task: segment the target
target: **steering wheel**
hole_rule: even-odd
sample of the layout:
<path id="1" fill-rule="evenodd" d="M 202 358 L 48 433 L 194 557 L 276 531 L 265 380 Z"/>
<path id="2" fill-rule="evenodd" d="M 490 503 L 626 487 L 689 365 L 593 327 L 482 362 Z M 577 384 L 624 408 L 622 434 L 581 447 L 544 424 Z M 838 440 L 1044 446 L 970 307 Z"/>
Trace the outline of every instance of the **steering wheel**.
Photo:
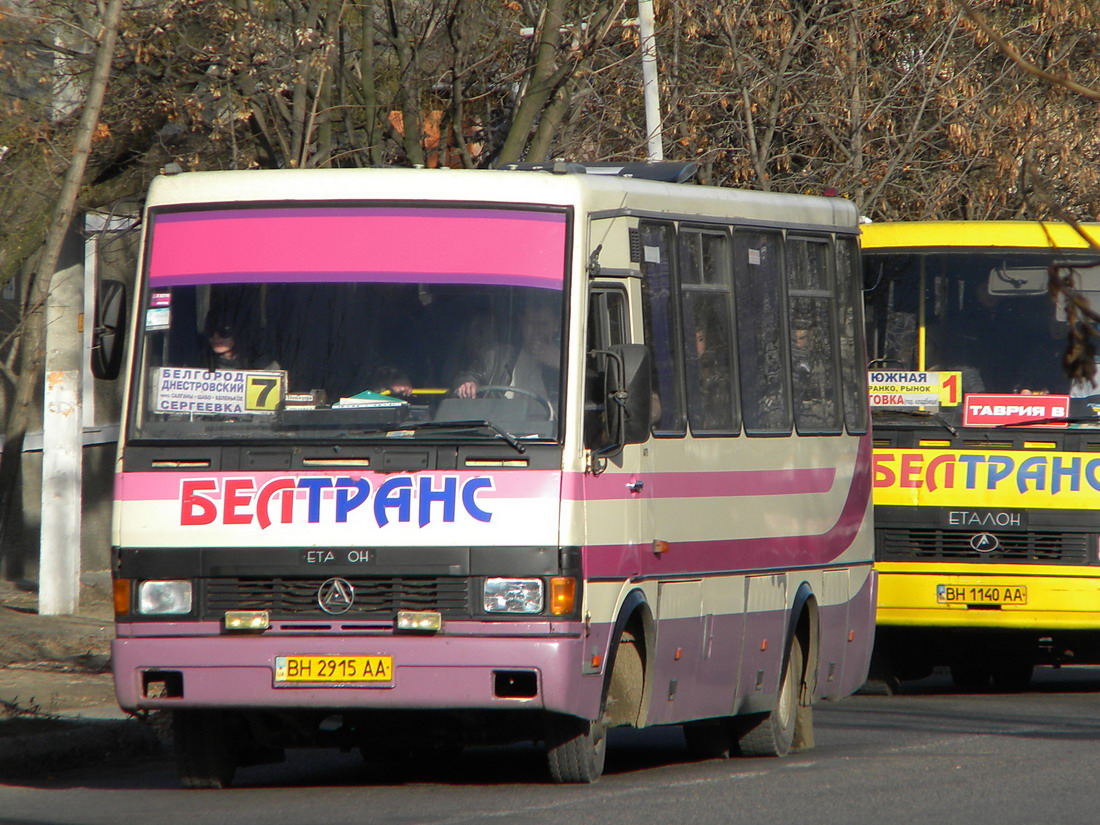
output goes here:
<path id="1" fill-rule="evenodd" d="M 518 387 L 503 385 L 487 385 L 478 387 L 477 393 L 477 397 L 483 397 L 493 393 L 502 394 L 508 392 L 515 393 L 526 397 L 537 403 L 544 411 L 546 415 L 546 420 L 552 420 L 553 416 L 553 406 L 549 400 L 543 396 L 531 391 Z"/>

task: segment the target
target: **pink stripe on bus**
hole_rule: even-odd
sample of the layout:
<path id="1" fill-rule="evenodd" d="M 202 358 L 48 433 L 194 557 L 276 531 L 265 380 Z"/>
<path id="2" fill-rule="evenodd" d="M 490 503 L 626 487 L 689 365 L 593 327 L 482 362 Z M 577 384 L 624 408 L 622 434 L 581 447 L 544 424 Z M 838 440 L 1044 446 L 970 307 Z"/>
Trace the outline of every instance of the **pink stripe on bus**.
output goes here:
<path id="1" fill-rule="evenodd" d="M 566 224 L 564 213 L 529 213 L 499 210 L 331 209 L 249 209 L 157 214 L 149 267 L 151 283 L 165 285 L 178 281 L 230 280 L 235 272 L 248 279 L 262 272 L 278 273 L 280 279 L 317 280 L 319 275 L 422 273 L 465 273 L 494 277 L 516 275 L 559 286 L 564 279 Z"/>
<path id="2" fill-rule="evenodd" d="M 243 471 L 199 472 L 128 472 L 117 475 L 115 481 L 115 496 L 117 501 L 175 501 L 180 499 L 181 485 L 184 481 L 242 479 L 252 482 L 250 489 L 257 489 L 275 480 L 313 478 L 366 478 L 376 485 L 394 476 L 387 474 L 357 471 L 253 472 Z M 456 477 L 463 481 L 474 478 L 493 478 L 493 488 L 478 494 L 487 498 L 522 498 L 543 499 L 556 505 L 561 472 L 549 470 L 512 473 L 462 471 L 423 473 L 414 474 L 416 478 L 426 477 L 431 478 Z M 204 495 L 219 499 L 221 492 L 220 486 L 217 491 L 204 491 Z"/>
<path id="3" fill-rule="evenodd" d="M 658 473 L 638 474 L 646 483 L 638 495 L 629 491 L 626 484 L 632 476 L 618 474 L 595 477 L 580 473 L 563 473 L 553 470 L 531 470 L 476 472 L 471 471 L 420 473 L 432 477 L 455 476 L 461 478 L 492 477 L 495 489 L 485 495 L 513 498 L 550 497 L 551 502 L 558 494 L 558 479 L 561 479 L 561 497 L 566 500 L 583 501 L 608 501 L 634 498 L 663 499 L 712 497 L 730 498 L 830 492 L 836 475 L 835 468 L 798 470 L 713 472 L 709 473 Z M 198 471 L 194 472 L 126 472 L 116 478 L 116 498 L 121 501 L 178 500 L 181 481 L 197 479 L 250 479 L 257 488 L 275 479 L 322 477 L 365 477 L 372 480 L 384 480 L 389 476 L 368 472 L 313 471 L 297 472 Z"/>
<path id="4" fill-rule="evenodd" d="M 498 472 L 429 473 L 434 476 L 456 475 L 460 477 L 491 476 L 494 482 L 494 495 L 510 497 L 546 496 L 560 475 L 562 479 L 561 498 L 578 502 L 604 502 L 634 498 L 739 498 L 743 497 L 826 493 L 832 490 L 836 475 L 835 466 L 807 470 L 753 470 L 705 473 L 642 473 L 637 476 L 646 483 L 639 493 L 630 493 L 626 483 L 633 477 L 626 474 L 593 475 L 582 473 L 560 473 L 554 470 L 533 470 Z M 123 502 L 148 502 L 178 499 L 180 482 L 202 478 L 250 478 L 257 488 L 277 478 L 352 477 L 384 478 L 388 476 L 369 472 L 199 472 L 172 473 L 152 472 L 132 472 L 119 474 L 116 481 L 116 497 Z"/>

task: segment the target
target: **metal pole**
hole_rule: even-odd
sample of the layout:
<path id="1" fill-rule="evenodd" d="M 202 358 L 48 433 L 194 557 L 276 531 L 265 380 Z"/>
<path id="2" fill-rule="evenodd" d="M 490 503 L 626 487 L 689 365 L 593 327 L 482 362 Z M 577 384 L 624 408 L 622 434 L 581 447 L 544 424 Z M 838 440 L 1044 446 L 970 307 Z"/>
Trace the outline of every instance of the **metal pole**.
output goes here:
<path id="1" fill-rule="evenodd" d="M 642 73 L 645 108 L 648 156 L 649 161 L 659 161 L 664 159 L 661 132 L 661 123 L 657 74 L 657 58 L 654 16 L 652 0 L 638 0 L 639 29 L 641 45 Z"/>

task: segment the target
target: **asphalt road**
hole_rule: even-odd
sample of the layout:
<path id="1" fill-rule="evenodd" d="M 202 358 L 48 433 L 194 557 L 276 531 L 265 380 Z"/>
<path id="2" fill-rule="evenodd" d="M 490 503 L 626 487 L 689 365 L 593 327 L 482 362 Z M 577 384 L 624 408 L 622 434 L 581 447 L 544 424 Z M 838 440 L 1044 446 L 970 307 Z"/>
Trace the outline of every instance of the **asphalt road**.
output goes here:
<path id="1" fill-rule="evenodd" d="M 0 823 L 195 823 L 376 823 L 443 825 L 496 822 L 610 825 L 614 823 L 713 825 L 735 823 L 883 823 L 1095 825 L 1100 819 L 1097 747 L 1100 742 L 1100 668 L 1039 670 L 1032 691 L 1019 694 L 958 694 L 942 676 L 911 685 L 903 696 L 861 695 L 816 710 L 817 748 L 782 760 L 755 759 L 691 762 L 678 730 L 620 731 L 610 742 L 606 774 L 594 787 L 548 785 L 540 754 L 531 748 L 468 750 L 458 762 L 417 766 L 365 763 L 357 753 L 297 752 L 284 764 L 243 769 L 229 791 L 180 791 L 170 759 L 75 772 L 0 787 Z"/>

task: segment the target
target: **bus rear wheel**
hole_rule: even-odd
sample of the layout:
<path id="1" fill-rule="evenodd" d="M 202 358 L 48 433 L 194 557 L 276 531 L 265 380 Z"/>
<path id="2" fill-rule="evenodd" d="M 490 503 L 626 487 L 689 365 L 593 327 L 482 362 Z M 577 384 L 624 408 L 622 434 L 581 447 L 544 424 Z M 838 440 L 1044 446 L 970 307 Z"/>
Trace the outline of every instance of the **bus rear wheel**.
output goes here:
<path id="1" fill-rule="evenodd" d="M 796 635 L 791 641 L 791 646 L 775 707 L 771 712 L 755 717 L 750 717 L 747 730 L 743 730 L 739 738 L 739 750 L 743 756 L 783 757 L 789 753 L 795 738 L 804 659 L 801 641 Z"/>
<path id="2" fill-rule="evenodd" d="M 173 713 L 173 738 L 178 771 L 181 783 L 185 787 L 195 789 L 221 789 L 231 786 L 238 764 L 236 728 L 229 714 L 216 710 L 178 710 Z"/>

